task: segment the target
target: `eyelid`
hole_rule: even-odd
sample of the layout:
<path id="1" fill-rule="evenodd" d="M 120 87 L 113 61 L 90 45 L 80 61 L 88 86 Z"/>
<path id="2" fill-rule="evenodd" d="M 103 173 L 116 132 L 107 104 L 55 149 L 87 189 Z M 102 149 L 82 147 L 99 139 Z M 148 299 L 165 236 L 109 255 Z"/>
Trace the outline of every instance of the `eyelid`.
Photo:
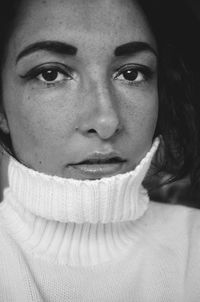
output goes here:
<path id="1" fill-rule="evenodd" d="M 37 66 L 35 66 L 32 68 L 27 72 L 23 75 L 21 75 L 19 76 L 23 79 L 29 79 L 34 78 L 44 71 L 52 69 L 52 70 L 56 70 L 59 72 L 69 76 L 72 78 L 73 78 L 73 74 L 74 72 L 71 67 L 68 66 L 64 64 L 56 62 L 47 62 L 49 63 L 44 63 Z"/>
<path id="2" fill-rule="evenodd" d="M 135 63 L 128 63 L 117 69 L 113 75 L 113 79 L 115 80 L 119 80 L 120 81 L 125 83 L 123 84 L 134 85 L 138 85 L 148 81 L 151 80 L 156 72 L 155 68 L 151 67 L 151 66 Z M 128 70 L 132 70 L 142 74 L 143 79 L 137 80 L 129 80 L 125 79 L 123 80 L 118 78 L 119 76 L 123 74 L 123 72 L 128 71 Z"/>
<path id="3" fill-rule="evenodd" d="M 123 73 L 123 72 L 131 69 L 141 71 L 139 72 L 144 72 L 144 73 L 149 71 L 149 73 L 153 73 L 153 71 L 151 67 L 146 65 L 141 64 L 129 63 L 130 64 L 126 64 L 121 67 L 118 68 L 114 73 L 114 75 L 118 76 L 119 74 Z M 115 79 L 115 76 L 114 77 Z"/>

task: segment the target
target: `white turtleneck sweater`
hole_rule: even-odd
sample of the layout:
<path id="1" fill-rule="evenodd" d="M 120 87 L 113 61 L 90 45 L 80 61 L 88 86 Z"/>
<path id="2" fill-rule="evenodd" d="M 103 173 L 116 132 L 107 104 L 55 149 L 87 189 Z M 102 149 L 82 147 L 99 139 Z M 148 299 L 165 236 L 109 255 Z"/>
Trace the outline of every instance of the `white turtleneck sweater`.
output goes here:
<path id="1" fill-rule="evenodd" d="M 142 186 L 142 182 L 149 168 L 151 161 L 159 143 L 157 139 L 150 150 L 134 171 L 108 178 L 92 181 L 81 181 L 50 176 L 29 169 L 11 158 L 8 167 L 9 186 L 4 192 L 4 199 L 0 206 L 0 302 L 123 302 L 200 302 L 200 211 L 181 206 L 167 205 L 150 202 L 146 191 Z"/>

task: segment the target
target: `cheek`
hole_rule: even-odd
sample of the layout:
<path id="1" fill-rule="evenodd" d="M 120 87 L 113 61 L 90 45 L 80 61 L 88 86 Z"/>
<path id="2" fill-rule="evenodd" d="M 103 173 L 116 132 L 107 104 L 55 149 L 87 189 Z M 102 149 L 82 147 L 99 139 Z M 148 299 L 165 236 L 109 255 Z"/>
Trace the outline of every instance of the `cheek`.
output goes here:
<path id="1" fill-rule="evenodd" d="M 134 139 L 134 137 L 140 136 L 141 141 L 143 136 L 146 138 L 151 137 L 152 139 L 154 133 L 157 121 L 158 111 L 158 96 L 157 89 L 153 89 L 152 91 L 139 91 L 133 95 L 126 95 L 126 102 L 123 102 L 121 106 L 121 110 L 123 113 L 123 122 L 125 123 L 127 131 L 128 131 L 130 136 Z"/>
<path id="2" fill-rule="evenodd" d="M 17 149 L 25 150 L 38 147 L 42 148 L 54 145 L 62 144 L 62 141 L 65 141 L 72 135 L 75 117 L 75 109 L 72 101 L 66 100 L 66 95 L 55 93 L 49 93 L 42 91 L 38 92 L 35 88 L 30 90 L 26 89 L 22 94 L 18 94 L 15 99 L 13 94 L 10 98 L 11 102 L 7 107 L 7 112 L 10 130 L 13 143 Z"/>
<path id="3" fill-rule="evenodd" d="M 126 135 L 121 139 L 121 146 L 127 146 L 123 149 L 127 157 L 130 161 L 131 167 L 134 167 L 145 155 L 149 150 L 151 146 L 156 126 L 157 121 L 158 109 L 158 95 L 155 89 L 155 93 L 150 94 L 146 93 L 138 94 L 134 94 L 134 98 L 128 100 L 122 105 L 123 119 L 125 130 Z"/>

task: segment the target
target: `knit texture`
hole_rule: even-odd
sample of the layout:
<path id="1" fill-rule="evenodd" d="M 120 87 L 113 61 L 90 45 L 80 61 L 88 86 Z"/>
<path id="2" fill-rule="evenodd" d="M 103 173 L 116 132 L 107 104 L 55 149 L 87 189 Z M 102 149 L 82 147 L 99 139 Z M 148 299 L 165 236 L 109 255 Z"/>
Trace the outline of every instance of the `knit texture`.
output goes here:
<path id="1" fill-rule="evenodd" d="M 68 301 L 72 302 L 89 301 L 150 302 L 175 301 L 200 302 L 200 242 L 199 238 L 200 220 L 199 211 L 179 206 L 160 205 L 149 201 L 148 194 L 142 186 L 142 182 L 149 168 L 152 159 L 160 142 L 156 139 L 151 149 L 134 171 L 120 175 L 95 181 L 80 181 L 44 175 L 27 168 L 10 158 L 8 174 L 9 178 L 9 186 L 4 193 L 4 200 L 0 207 L 0 301 L 11 302 L 47 301 L 58 302 Z"/>
<path id="2" fill-rule="evenodd" d="M 146 191 L 141 184 L 149 168 L 152 158 L 156 151 L 160 140 L 156 139 L 151 149 L 137 167 L 133 171 L 106 178 L 95 180 L 80 180 L 68 179 L 42 174 L 27 168 L 12 158 L 9 167 L 9 178 L 10 188 L 9 190 L 24 208 L 38 216 L 48 219 L 63 222 L 88 223 L 104 223 L 134 220 L 140 217 L 146 209 L 149 199 Z"/>

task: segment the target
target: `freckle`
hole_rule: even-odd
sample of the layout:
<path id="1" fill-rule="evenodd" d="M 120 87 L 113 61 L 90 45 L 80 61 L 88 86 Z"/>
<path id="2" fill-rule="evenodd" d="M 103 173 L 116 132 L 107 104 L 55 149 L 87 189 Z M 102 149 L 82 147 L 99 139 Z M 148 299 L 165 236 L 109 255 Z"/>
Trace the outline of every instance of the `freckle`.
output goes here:
<path id="1" fill-rule="evenodd" d="M 42 161 L 39 161 L 40 166 L 42 163 Z"/>

